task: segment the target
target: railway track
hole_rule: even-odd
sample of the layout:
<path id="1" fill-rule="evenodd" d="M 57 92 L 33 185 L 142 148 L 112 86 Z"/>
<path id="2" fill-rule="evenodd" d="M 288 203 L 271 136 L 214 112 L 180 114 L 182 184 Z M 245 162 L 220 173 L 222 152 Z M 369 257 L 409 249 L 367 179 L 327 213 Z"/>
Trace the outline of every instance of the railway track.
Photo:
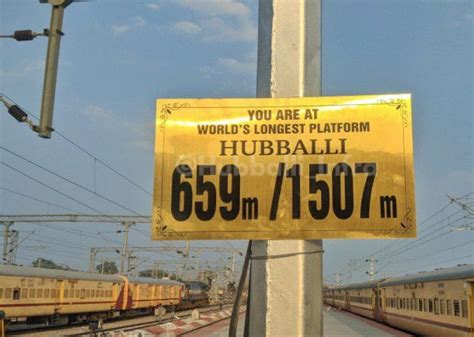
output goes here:
<path id="1" fill-rule="evenodd" d="M 176 313 L 169 313 L 158 319 L 156 316 L 151 315 L 147 315 L 136 317 L 111 320 L 104 323 L 104 328 L 96 331 L 97 335 L 114 331 L 129 332 L 139 329 L 151 327 L 158 325 L 172 322 L 176 320 L 190 317 L 194 309 L 189 309 Z M 89 329 L 88 323 L 81 323 L 67 326 L 37 327 L 30 329 L 24 329 L 16 331 L 8 331 L 6 336 L 26 336 L 30 337 L 53 336 L 67 336 L 71 337 L 76 336 L 90 336 L 95 333 Z M 221 307 L 220 305 L 216 305 L 198 309 L 201 314 L 216 312 L 225 309 L 230 308 L 232 304 L 226 304 Z"/>

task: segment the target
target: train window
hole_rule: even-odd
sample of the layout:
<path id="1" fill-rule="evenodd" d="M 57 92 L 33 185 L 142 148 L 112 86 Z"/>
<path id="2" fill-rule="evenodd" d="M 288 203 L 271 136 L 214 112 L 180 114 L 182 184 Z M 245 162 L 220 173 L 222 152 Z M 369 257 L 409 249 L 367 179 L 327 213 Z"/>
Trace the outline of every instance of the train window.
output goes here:
<path id="1" fill-rule="evenodd" d="M 438 299 L 434 299 L 434 312 L 437 316 L 439 313 L 439 301 Z"/>
<path id="2" fill-rule="evenodd" d="M 88 288 L 86 291 L 86 295 L 85 295 L 88 299 L 90 296 L 90 291 Z"/>
<path id="3" fill-rule="evenodd" d="M 75 296 L 76 298 L 80 298 L 80 291 L 81 290 L 77 289 L 75 291 Z"/>
<path id="4" fill-rule="evenodd" d="M 56 289 L 51 289 L 50 294 L 51 298 L 56 298 Z"/>
<path id="5" fill-rule="evenodd" d="M 454 312 L 454 316 L 460 316 L 460 305 L 458 300 L 453 300 Z"/>
<path id="6" fill-rule="evenodd" d="M 100 297 L 104 297 L 104 291 L 102 288 L 100 291 Z"/>
<path id="7" fill-rule="evenodd" d="M 36 289 L 33 288 L 29 289 L 29 298 L 35 298 L 35 290 Z"/>
<path id="8" fill-rule="evenodd" d="M 28 298 L 28 289 L 26 288 L 22 288 L 21 291 L 21 298 L 24 299 Z"/>
<path id="9" fill-rule="evenodd" d="M 446 303 L 446 309 L 447 315 L 452 315 L 452 302 L 451 300 L 447 300 Z"/>
<path id="10" fill-rule="evenodd" d="M 64 293 L 63 297 L 65 298 L 69 298 L 68 297 L 69 294 L 68 289 L 64 289 Z"/>
<path id="11" fill-rule="evenodd" d="M 19 300 L 20 298 L 20 290 L 19 288 L 15 288 L 14 290 L 13 288 L 13 300 Z M 9 290 L 8 288 L 7 290 Z"/>
<path id="12" fill-rule="evenodd" d="M 95 289 L 92 289 L 91 292 L 91 297 L 94 298 L 95 296 Z"/>
<path id="13" fill-rule="evenodd" d="M 467 302 L 466 300 L 462 300 L 461 302 L 462 312 L 462 316 L 463 318 L 467 318 L 468 316 L 468 311 Z"/>
<path id="14" fill-rule="evenodd" d="M 444 299 L 440 299 L 440 314 L 443 315 L 445 314 L 445 301 Z"/>
<path id="15" fill-rule="evenodd" d="M 422 299 L 419 299 L 418 302 L 418 309 L 419 311 L 423 311 L 423 303 Z"/>
<path id="16" fill-rule="evenodd" d="M 429 302 L 429 312 L 432 313 L 433 311 L 433 300 L 431 299 L 430 298 L 428 304 Z"/>
<path id="17" fill-rule="evenodd" d="M 85 289 L 81 289 L 80 293 L 80 297 L 82 300 L 85 296 Z"/>
<path id="18" fill-rule="evenodd" d="M 410 310 L 415 310 L 415 299 L 412 298 L 410 301 Z"/>
<path id="19" fill-rule="evenodd" d="M 423 299 L 423 304 L 424 312 L 428 312 L 428 304 L 427 299 Z"/>
<path id="20" fill-rule="evenodd" d="M 0 299 L 3 298 L 3 288 L 0 288 Z"/>

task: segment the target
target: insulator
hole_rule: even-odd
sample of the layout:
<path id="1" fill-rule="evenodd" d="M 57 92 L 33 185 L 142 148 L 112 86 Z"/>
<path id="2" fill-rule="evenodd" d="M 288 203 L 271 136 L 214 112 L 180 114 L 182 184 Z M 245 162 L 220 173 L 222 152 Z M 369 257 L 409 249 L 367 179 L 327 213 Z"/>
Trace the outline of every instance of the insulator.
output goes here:
<path id="1" fill-rule="evenodd" d="M 14 32 L 13 37 L 15 40 L 20 41 L 30 41 L 34 39 L 36 37 L 35 34 L 33 34 L 32 30 L 18 30 Z"/>
<path id="2" fill-rule="evenodd" d="M 9 107 L 8 112 L 9 114 L 19 122 L 24 122 L 28 119 L 28 115 L 19 107 L 17 105 L 13 105 Z"/>

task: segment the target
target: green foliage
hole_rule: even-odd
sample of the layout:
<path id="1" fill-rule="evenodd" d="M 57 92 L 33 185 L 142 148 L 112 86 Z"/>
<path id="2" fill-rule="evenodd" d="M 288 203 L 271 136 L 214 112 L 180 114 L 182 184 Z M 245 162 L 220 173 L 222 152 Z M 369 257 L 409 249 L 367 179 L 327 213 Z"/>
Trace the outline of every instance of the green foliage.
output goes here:
<path id="1" fill-rule="evenodd" d="M 112 261 L 104 261 L 103 264 L 100 264 L 96 266 L 96 271 L 100 273 L 109 274 L 114 274 L 118 273 L 118 269 L 116 263 Z"/>
<path id="2" fill-rule="evenodd" d="M 70 270 L 72 269 L 68 266 L 65 266 L 59 265 L 54 262 L 51 260 L 39 257 L 32 262 L 32 266 L 34 267 L 50 269 L 66 270 Z"/>
<path id="3" fill-rule="evenodd" d="M 161 278 L 168 277 L 168 273 L 163 270 L 159 269 L 158 268 L 156 275 L 154 271 L 155 270 L 149 269 L 141 271 L 140 270 L 139 275 L 140 277 L 157 278 Z"/>

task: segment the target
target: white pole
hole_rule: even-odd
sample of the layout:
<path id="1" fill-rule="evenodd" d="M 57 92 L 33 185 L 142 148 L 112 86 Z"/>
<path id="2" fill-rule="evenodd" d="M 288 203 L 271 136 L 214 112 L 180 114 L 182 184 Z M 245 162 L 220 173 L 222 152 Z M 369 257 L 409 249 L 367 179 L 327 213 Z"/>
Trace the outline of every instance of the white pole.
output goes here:
<path id="1" fill-rule="evenodd" d="M 252 252 L 249 337 L 260 337 L 289 336 L 296 337 L 321 337 L 323 333 L 322 312 L 322 240 L 292 240 L 290 241 L 254 241 Z M 295 0 L 291 1 L 259 0 L 259 11 L 257 97 L 296 97 L 321 95 L 321 0 Z"/>

